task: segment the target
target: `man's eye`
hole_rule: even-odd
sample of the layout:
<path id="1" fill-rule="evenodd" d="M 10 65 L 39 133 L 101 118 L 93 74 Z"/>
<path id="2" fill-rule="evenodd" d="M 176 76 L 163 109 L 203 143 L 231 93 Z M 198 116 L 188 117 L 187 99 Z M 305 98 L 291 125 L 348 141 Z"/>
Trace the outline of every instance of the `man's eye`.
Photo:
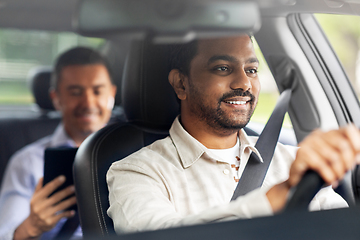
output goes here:
<path id="1" fill-rule="evenodd" d="M 229 68 L 225 66 L 220 66 L 222 67 L 217 67 L 216 70 L 221 71 L 225 72 L 223 71 L 229 71 Z"/>
<path id="2" fill-rule="evenodd" d="M 232 73 L 232 69 L 230 67 L 226 66 L 217 66 L 213 68 L 213 73 L 218 74 L 222 76 L 226 76 Z"/>
<path id="3" fill-rule="evenodd" d="M 248 69 L 250 70 L 246 70 L 246 72 L 251 74 L 255 74 L 259 71 L 256 69 Z"/>
<path id="4" fill-rule="evenodd" d="M 94 88 L 93 91 L 94 95 L 98 95 L 97 96 L 102 94 L 105 90 L 104 91 L 104 87 L 96 87 L 98 88 Z"/>

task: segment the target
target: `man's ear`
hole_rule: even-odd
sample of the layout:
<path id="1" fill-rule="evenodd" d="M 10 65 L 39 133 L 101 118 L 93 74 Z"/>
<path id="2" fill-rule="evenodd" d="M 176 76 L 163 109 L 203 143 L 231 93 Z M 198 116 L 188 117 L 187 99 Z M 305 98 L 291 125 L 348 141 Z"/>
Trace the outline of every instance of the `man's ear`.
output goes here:
<path id="1" fill-rule="evenodd" d="M 117 86 L 116 85 L 112 85 L 111 88 L 111 93 L 113 98 L 115 98 L 117 91 Z"/>
<path id="2" fill-rule="evenodd" d="M 58 94 L 55 89 L 51 89 L 49 92 L 49 94 L 55 109 L 59 111 L 61 111 L 61 107 L 60 100 Z"/>
<path id="3" fill-rule="evenodd" d="M 185 76 L 177 69 L 172 69 L 169 74 L 168 77 L 169 82 L 172 86 L 177 96 L 180 100 L 185 100 L 186 98 L 185 78 Z"/>

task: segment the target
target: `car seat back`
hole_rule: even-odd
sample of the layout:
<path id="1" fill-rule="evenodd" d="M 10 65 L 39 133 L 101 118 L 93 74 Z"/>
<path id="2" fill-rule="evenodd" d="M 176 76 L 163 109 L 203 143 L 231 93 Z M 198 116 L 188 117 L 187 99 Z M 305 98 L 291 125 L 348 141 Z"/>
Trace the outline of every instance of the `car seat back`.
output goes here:
<path id="1" fill-rule="evenodd" d="M 29 144 L 52 133 L 60 121 L 60 116 L 57 114 L 49 114 L 55 111 L 48 93 L 50 84 L 51 68 L 47 67 L 38 67 L 30 72 L 28 79 L 30 88 L 34 96 L 35 102 L 39 109 L 39 111 L 27 112 L 30 114 L 23 113 L 19 116 L 15 115 L 7 116 L 0 118 L 0 180 L 2 180 L 7 163 L 10 158 L 16 151 Z"/>
<path id="2" fill-rule="evenodd" d="M 86 139 L 79 148 L 74 163 L 74 179 L 81 225 L 83 230 L 84 237 L 90 237 L 94 234 L 101 236 L 107 236 L 115 233 L 112 222 L 106 213 L 109 206 L 106 178 L 107 170 L 113 162 L 121 159 L 158 139 L 166 137 L 173 120 L 177 116 L 179 108 L 176 98 L 167 79 L 167 46 L 162 45 L 156 46 L 140 40 L 132 43 L 124 68 L 122 90 L 122 104 L 128 123 L 117 123 L 107 126 Z"/>

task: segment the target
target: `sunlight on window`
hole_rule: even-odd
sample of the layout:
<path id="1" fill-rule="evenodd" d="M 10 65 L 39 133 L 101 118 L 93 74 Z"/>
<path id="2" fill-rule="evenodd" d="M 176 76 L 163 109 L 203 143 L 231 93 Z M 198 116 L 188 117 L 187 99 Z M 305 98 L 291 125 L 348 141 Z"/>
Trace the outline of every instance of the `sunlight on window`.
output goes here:
<path id="1" fill-rule="evenodd" d="M 271 72 L 256 41 L 254 39 L 254 46 L 256 54 L 259 60 L 259 71 L 258 73 L 261 85 L 261 90 L 257 106 L 251 119 L 251 121 L 265 124 L 269 118 L 276 104 L 279 94 L 275 81 Z M 288 114 L 286 114 L 283 125 L 284 127 L 293 128 Z"/>
<path id="2" fill-rule="evenodd" d="M 87 38 L 71 33 L 62 33 L 39 31 L 25 31 L 8 29 L 6 30 L 0 30 L 0 105 L 30 105 L 34 102 L 33 97 L 27 85 L 27 77 L 30 70 L 35 67 L 40 66 L 51 66 L 58 55 L 62 52 L 72 47 L 80 45 L 96 48 L 104 41 L 101 39 Z"/>
<path id="3" fill-rule="evenodd" d="M 343 67 L 355 91 L 360 99 L 360 16 L 345 15 L 325 14 L 315 14 L 315 16 L 326 35 Z"/>

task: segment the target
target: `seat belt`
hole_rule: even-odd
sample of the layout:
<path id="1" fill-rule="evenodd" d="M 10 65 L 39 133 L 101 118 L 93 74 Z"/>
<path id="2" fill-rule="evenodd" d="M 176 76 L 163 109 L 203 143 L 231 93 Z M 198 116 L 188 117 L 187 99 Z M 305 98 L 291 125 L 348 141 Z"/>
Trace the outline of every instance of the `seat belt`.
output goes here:
<path id="1" fill-rule="evenodd" d="M 231 201 L 236 199 L 238 197 L 244 195 L 249 192 L 260 187 L 261 187 L 270 164 L 277 144 L 283 121 L 289 105 L 292 92 L 291 88 L 283 91 L 280 96 L 276 105 L 268 121 L 258 139 L 255 145 L 255 147 L 259 152 L 263 160 L 263 164 L 257 155 L 253 152 L 252 152 L 242 175 L 231 199 Z"/>

